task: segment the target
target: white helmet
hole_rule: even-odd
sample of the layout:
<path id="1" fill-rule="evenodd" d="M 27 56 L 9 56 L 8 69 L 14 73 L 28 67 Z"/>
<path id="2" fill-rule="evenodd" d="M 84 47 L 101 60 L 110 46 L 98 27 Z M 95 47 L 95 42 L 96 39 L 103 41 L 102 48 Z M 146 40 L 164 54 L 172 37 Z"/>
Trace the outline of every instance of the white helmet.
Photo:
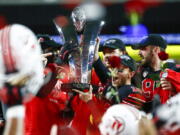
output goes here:
<path id="1" fill-rule="evenodd" d="M 108 109 L 105 113 L 102 118 L 102 120 L 99 126 L 100 131 L 102 135 L 138 135 L 138 128 L 139 120 L 141 119 L 141 115 L 139 111 L 135 108 L 132 107 L 128 105 L 122 104 L 116 104 L 118 105 L 114 105 Z"/>
<path id="2" fill-rule="evenodd" d="M 164 122 L 164 126 L 163 124 L 162 129 L 166 132 L 173 132 L 171 133 L 175 132 L 180 131 L 180 93 L 175 96 L 169 99 L 166 104 L 162 105 L 157 111 L 157 115 L 158 119 Z"/>
<path id="3" fill-rule="evenodd" d="M 0 88 L 4 87 L 4 83 L 15 80 L 24 76 L 28 76 L 29 78 L 24 87 L 28 92 L 33 94 L 36 95 L 41 86 L 43 82 L 43 65 L 41 59 L 41 49 L 36 37 L 32 31 L 28 28 L 22 25 L 18 24 L 15 24 L 7 26 L 0 31 L 0 52 L 1 50 L 0 57 Z"/>

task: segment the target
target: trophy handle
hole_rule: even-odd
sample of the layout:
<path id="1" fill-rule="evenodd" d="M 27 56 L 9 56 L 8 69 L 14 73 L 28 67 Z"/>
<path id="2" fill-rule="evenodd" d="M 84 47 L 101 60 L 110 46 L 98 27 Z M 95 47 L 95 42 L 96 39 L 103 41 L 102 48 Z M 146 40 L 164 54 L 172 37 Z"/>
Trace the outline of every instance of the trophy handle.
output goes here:
<path id="1" fill-rule="evenodd" d="M 77 46 L 79 45 L 76 31 L 71 18 L 70 18 L 63 16 L 58 16 L 60 17 L 56 17 L 53 21 L 56 28 L 60 35 L 64 40 L 64 44 L 71 44 Z"/>
<path id="2" fill-rule="evenodd" d="M 87 21 L 84 29 L 82 45 L 82 50 L 81 67 L 81 83 L 90 83 L 91 77 L 91 71 L 94 60 L 95 51 L 96 45 L 96 40 L 101 30 L 104 23 L 103 22 L 99 20 L 94 20 L 96 21 Z"/>
<path id="3" fill-rule="evenodd" d="M 60 51 L 60 55 L 62 60 L 66 63 L 67 61 L 69 64 L 71 77 L 70 75 L 70 82 L 80 82 L 81 74 L 81 59 L 80 61 L 81 55 L 81 49 L 80 49 L 78 40 L 77 35 L 74 24 L 73 23 L 72 18 L 68 18 L 64 16 L 60 16 L 60 17 L 54 19 L 54 23 L 60 35 L 61 36 L 62 36 L 64 40 L 64 44 Z"/>

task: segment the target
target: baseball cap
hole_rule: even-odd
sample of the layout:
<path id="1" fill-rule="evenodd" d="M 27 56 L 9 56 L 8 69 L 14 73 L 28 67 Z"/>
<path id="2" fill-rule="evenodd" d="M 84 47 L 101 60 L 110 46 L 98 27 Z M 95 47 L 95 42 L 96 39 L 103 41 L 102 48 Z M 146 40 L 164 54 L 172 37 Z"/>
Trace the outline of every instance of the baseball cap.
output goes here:
<path id="1" fill-rule="evenodd" d="M 122 41 L 122 40 L 116 38 L 112 38 L 107 40 L 106 40 L 104 44 L 103 43 L 103 48 L 108 47 L 106 48 L 118 49 L 125 50 L 125 45 Z"/>
<path id="2" fill-rule="evenodd" d="M 43 50 L 44 49 L 51 47 L 54 48 L 58 48 L 62 46 L 62 45 L 56 42 L 52 39 L 51 39 L 49 35 L 45 34 L 39 34 L 38 33 L 37 38 L 40 39 L 40 43 Z"/>
<path id="3" fill-rule="evenodd" d="M 136 63 L 135 62 L 130 56 L 126 55 L 121 55 L 120 57 L 121 61 L 121 65 L 122 64 L 128 67 L 133 71 L 137 70 L 136 69 Z"/>
<path id="4" fill-rule="evenodd" d="M 166 49 L 167 45 L 167 43 L 162 36 L 161 36 L 157 34 L 150 34 L 147 36 L 143 37 L 143 38 L 140 42 L 140 43 L 133 46 L 131 47 L 134 49 L 140 49 L 141 48 L 149 45 L 154 46 L 158 46 L 164 49 Z"/>

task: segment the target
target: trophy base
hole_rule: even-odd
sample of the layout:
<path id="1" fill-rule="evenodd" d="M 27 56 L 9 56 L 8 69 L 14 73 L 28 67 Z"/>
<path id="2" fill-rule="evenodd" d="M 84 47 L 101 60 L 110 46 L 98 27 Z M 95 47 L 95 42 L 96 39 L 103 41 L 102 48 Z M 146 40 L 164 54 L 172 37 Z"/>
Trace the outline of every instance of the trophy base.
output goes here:
<path id="1" fill-rule="evenodd" d="M 65 83 L 61 85 L 61 90 L 64 91 L 69 92 L 67 91 L 72 91 L 72 89 L 76 89 L 82 91 L 86 89 L 89 89 L 90 88 L 90 84 L 86 83 Z"/>

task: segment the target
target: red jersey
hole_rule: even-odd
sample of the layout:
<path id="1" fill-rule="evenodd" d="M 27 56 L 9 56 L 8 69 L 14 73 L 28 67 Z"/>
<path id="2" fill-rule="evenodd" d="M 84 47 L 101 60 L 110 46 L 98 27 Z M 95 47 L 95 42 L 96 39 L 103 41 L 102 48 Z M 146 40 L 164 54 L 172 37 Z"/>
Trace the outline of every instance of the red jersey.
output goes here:
<path id="1" fill-rule="evenodd" d="M 60 112 L 66 108 L 67 102 L 69 99 L 68 95 L 66 92 L 60 91 L 60 87 L 64 80 L 66 83 L 67 79 L 66 77 L 62 79 L 57 81 L 55 86 L 54 80 L 51 84 L 52 86 L 47 85 L 49 86 L 43 88 L 46 92 L 46 88 L 52 87 L 53 90 L 47 96 L 42 98 L 38 97 L 36 97 L 29 102 L 25 104 L 26 109 L 25 114 L 25 135 L 49 135 L 52 127 L 55 124 L 62 125 L 65 123 L 61 117 Z"/>
<path id="2" fill-rule="evenodd" d="M 172 71 L 174 70 L 167 69 L 166 72 L 162 73 L 161 72 L 161 76 L 167 79 L 174 87 L 177 93 L 180 92 L 180 73 L 178 72 Z"/>
<path id="3" fill-rule="evenodd" d="M 142 87 L 143 93 L 146 99 L 146 102 L 148 102 L 152 101 L 154 97 L 156 94 L 159 95 L 161 103 L 165 103 L 170 97 L 171 95 L 171 91 L 169 90 L 163 90 L 161 86 L 160 85 L 160 76 L 161 70 L 157 71 L 153 71 L 153 69 L 151 69 L 151 68 L 147 66 L 148 67 L 140 67 L 138 71 L 136 72 L 141 74 L 142 83 Z"/>
<path id="4" fill-rule="evenodd" d="M 99 78 L 96 73 L 94 69 L 92 69 L 91 80 L 91 84 L 94 85 L 98 86 L 102 86 L 102 84 L 99 79 Z"/>
<path id="5" fill-rule="evenodd" d="M 25 135 L 49 135 L 51 130 L 52 125 L 58 123 L 59 116 L 58 115 L 59 110 L 57 108 L 56 104 L 52 103 L 54 102 L 49 101 L 49 99 L 48 97 L 44 98 L 40 98 L 36 97 L 33 100 L 28 103 L 25 104 L 26 109 L 25 112 Z"/>
<path id="6" fill-rule="evenodd" d="M 86 135 L 87 132 L 91 135 L 99 134 L 100 135 L 99 128 L 98 130 L 98 125 L 104 113 L 110 105 L 106 102 L 103 102 L 103 100 L 99 100 L 94 96 L 92 100 L 87 103 L 84 102 L 80 99 L 79 98 L 78 94 L 73 100 L 72 104 L 74 111 L 75 112 L 74 117 L 72 121 L 71 126 L 79 135 Z"/>

